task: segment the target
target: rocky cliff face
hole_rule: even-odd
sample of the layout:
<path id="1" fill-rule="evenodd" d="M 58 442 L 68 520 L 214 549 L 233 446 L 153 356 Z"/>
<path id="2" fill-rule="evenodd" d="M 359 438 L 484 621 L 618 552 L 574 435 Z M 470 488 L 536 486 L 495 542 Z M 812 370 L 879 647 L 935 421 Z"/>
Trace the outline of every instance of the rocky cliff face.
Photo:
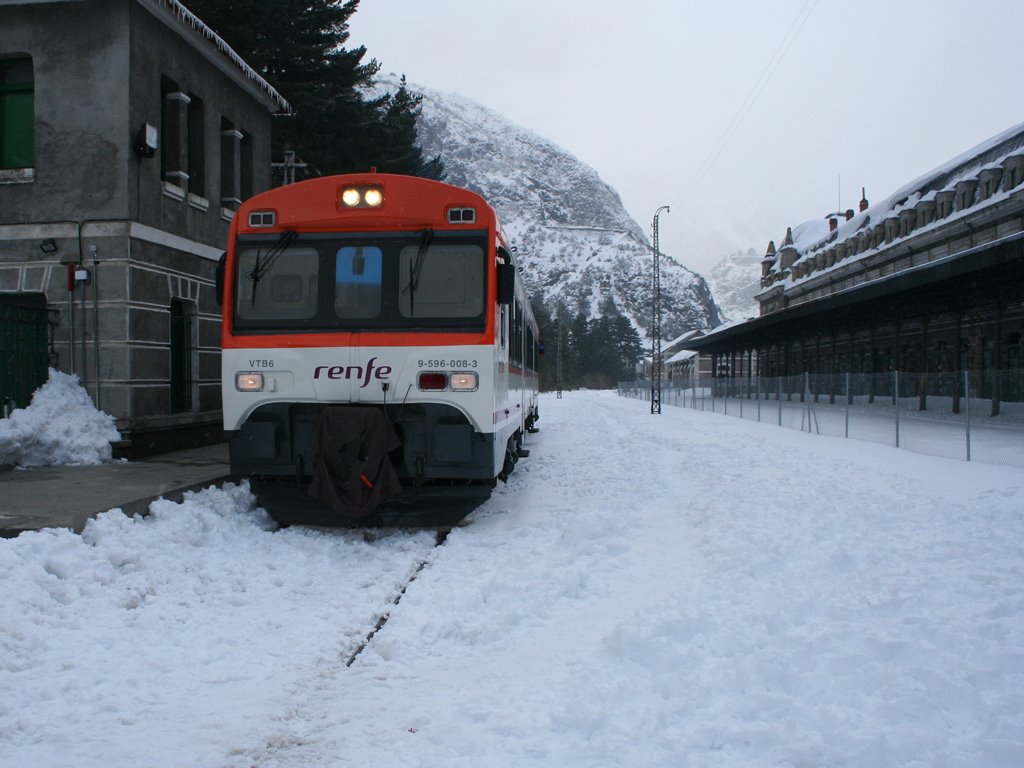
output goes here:
<path id="1" fill-rule="evenodd" d="M 644 337 L 651 332 L 652 249 L 643 229 L 627 214 L 616 192 L 591 168 L 560 147 L 475 102 L 456 95 L 440 93 L 418 86 L 409 89 L 424 96 L 418 135 L 426 157 L 440 155 L 445 165 L 445 181 L 480 192 L 497 209 L 534 296 L 553 309 L 560 303 L 574 314 L 581 310 L 589 319 L 606 311 L 610 299 Z M 705 280 L 662 252 L 661 265 L 663 337 L 672 338 L 689 329 L 712 327 L 720 322 L 720 314 Z"/>

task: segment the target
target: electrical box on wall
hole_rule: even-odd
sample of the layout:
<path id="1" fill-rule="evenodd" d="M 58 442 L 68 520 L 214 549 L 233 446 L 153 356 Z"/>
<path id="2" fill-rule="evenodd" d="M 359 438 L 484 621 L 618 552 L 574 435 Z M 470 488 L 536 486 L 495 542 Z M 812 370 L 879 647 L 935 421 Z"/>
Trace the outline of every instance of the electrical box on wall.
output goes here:
<path id="1" fill-rule="evenodd" d="M 153 157 L 158 149 L 158 130 L 156 126 L 146 123 L 141 126 L 138 132 L 136 142 L 136 150 L 142 157 Z"/>
<path id="2" fill-rule="evenodd" d="M 91 285 L 92 281 L 91 274 L 89 270 L 77 265 L 73 262 L 65 263 L 67 275 L 67 290 L 72 293 L 79 284 Z"/>

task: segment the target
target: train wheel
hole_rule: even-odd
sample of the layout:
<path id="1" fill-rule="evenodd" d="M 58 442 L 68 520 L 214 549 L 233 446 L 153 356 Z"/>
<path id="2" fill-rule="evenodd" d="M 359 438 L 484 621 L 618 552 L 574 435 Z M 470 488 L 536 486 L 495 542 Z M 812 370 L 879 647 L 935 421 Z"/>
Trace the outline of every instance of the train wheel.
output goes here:
<path id="1" fill-rule="evenodd" d="M 509 438 L 506 448 L 502 470 L 497 477 L 503 482 L 507 482 L 508 477 L 512 472 L 518 459 L 516 452 L 517 444 L 515 435 Z"/>

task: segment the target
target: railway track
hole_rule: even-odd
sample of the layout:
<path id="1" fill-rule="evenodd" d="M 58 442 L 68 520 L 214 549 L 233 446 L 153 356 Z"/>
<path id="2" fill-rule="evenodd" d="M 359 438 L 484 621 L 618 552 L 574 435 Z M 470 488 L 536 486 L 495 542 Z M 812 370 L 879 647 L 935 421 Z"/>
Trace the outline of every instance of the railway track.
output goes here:
<path id="1" fill-rule="evenodd" d="M 382 630 L 389 620 L 394 609 L 398 606 L 409 587 L 431 562 L 431 557 L 423 557 L 416 568 L 407 581 L 384 609 L 374 625 L 346 660 L 345 666 L 350 667 L 370 644 L 375 636 Z M 437 530 L 435 549 L 443 545 L 451 529 L 446 528 Z"/>
<path id="2" fill-rule="evenodd" d="M 385 628 L 409 588 L 432 564 L 436 549 L 444 545 L 451 528 L 420 529 L 435 532 L 433 546 L 419 551 L 405 581 L 389 599 L 378 609 L 376 617 L 359 640 L 354 642 L 358 635 L 346 630 L 348 639 L 332 663 L 311 668 L 307 674 L 293 681 L 287 705 L 274 720 L 270 731 L 253 746 L 232 750 L 222 768 L 288 768 L 318 763 L 326 758 L 321 734 L 323 713 L 335 706 L 336 679 L 357 662 L 371 646 L 375 637 Z M 391 536 L 396 529 L 368 530 L 363 535 L 369 543 Z"/>

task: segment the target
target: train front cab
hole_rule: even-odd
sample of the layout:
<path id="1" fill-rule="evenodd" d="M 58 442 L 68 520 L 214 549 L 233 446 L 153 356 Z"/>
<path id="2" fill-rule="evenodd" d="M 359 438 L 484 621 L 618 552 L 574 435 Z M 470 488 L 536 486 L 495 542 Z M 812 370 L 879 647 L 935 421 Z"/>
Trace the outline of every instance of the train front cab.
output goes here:
<path id="1" fill-rule="evenodd" d="M 342 410 L 355 421 L 369 408 L 395 433 L 386 465 L 401 483 L 398 498 L 384 504 L 377 518 L 360 517 L 356 523 L 408 521 L 431 500 L 480 502 L 514 463 L 528 422 L 532 426 L 525 359 L 525 327 L 533 323 L 526 294 L 516 277 L 512 257 L 493 210 L 475 193 L 433 181 L 373 173 L 339 177 L 324 177 L 271 190 L 246 201 L 233 219 L 225 267 L 222 354 L 224 424 L 229 437 L 233 473 L 250 479 L 259 499 L 277 519 L 330 524 L 345 523 L 345 517 L 310 495 L 310 483 L 324 459 L 322 416 Z M 466 503 L 447 517 L 465 515 Z"/>

